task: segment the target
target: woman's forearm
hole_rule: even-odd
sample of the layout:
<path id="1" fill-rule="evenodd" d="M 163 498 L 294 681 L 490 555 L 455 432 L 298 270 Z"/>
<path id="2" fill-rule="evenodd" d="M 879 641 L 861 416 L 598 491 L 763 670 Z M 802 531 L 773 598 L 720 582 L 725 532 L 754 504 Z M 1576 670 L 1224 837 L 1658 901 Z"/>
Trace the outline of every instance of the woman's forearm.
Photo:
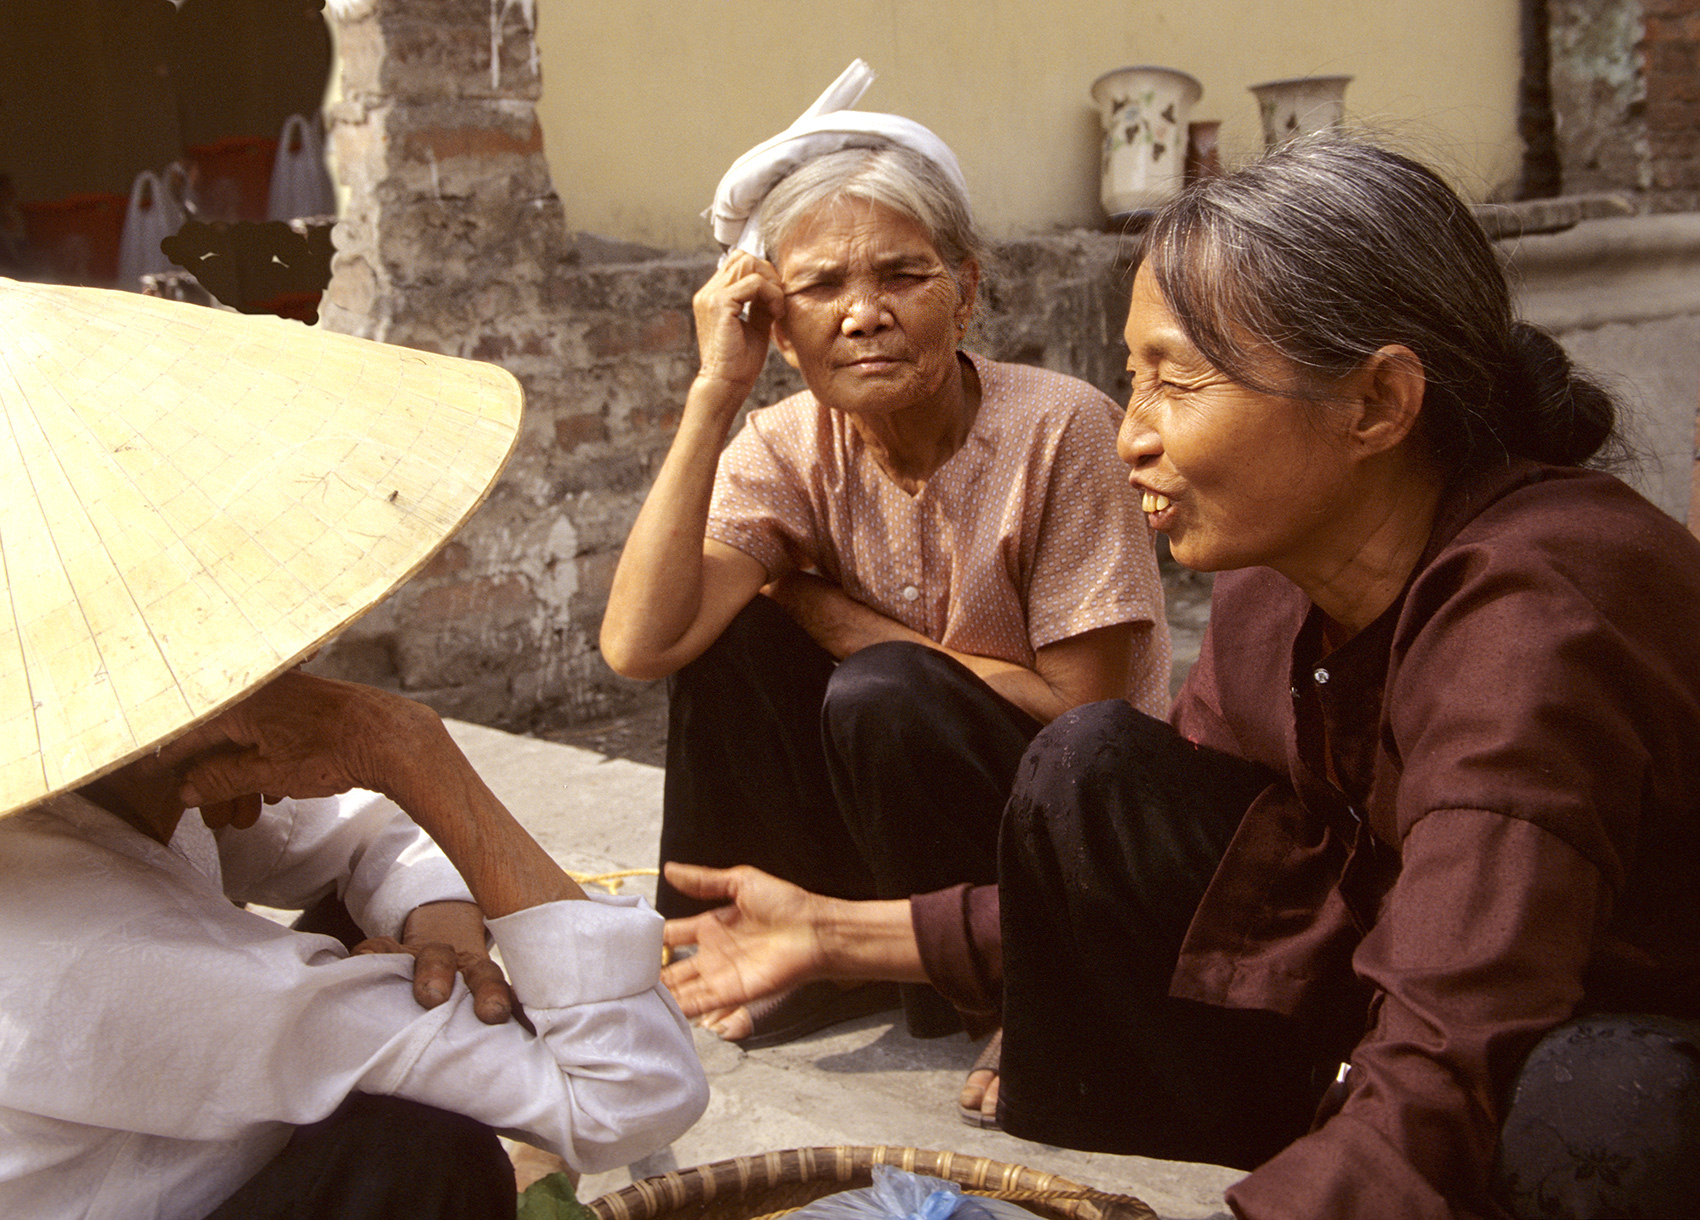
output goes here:
<path id="1" fill-rule="evenodd" d="M 705 608 L 705 532 L 719 454 L 744 396 L 739 386 L 700 376 L 691 388 L 671 447 L 630 531 L 613 579 L 599 639 L 603 656 L 614 670 L 626 676 L 649 679 L 665 676 L 695 657 L 686 654 L 694 644 L 698 653 L 714 636 L 696 642 Z"/>
<path id="2" fill-rule="evenodd" d="M 945 653 L 958 661 L 1004 698 L 1044 724 L 1074 705 L 1066 693 L 1053 686 L 1040 672 L 1005 660 L 955 651 L 858 601 L 836 585 L 817 576 L 803 573 L 788 576 L 771 587 L 771 594 L 820 646 L 839 660 L 876 643 L 898 640 L 913 642 Z M 1125 661 L 1121 685 L 1125 686 Z"/>
<path id="3" fill-rule="evenodd" d="M 168 743 L 153 760 L 176 784 L 173 823 L 184 807 L 205 809 L 261 792 L 300 799 L 330 796 L 359 788 L 387 795 L 442 849 L 487 917 L 495 917 L 557 900 L 584 897 L 581 890 L 515 820 L 476 773 L 434 710 L 392 692 L 290 670 L 217 716 Z"/>
<path id="4" fill-rule="evenodd" d="M 625 676 L 651 680 L 671 674 L 705 650 L 766 579 L 760 563 L 729 548 L 705 548 L 707 517 L 719 455 L 733 421 L 766 364 L 773 321 L 785 314 L 785 298 L 777 270 L 767 261 L 734 251 L 692 298 L 700 356 L 699 371 L 689 390 L 675 438 L 627 540 L 615 574 L 601 632 L 601 649 L 610 666 Z"/>
<path id="5" fill-rule="evenodd" d="M 822 955 L 822 977 L 921 983 L 928 981 L 913 926 L 909 900 L 824 900 L 816 928 Z"/>
<path id="6" fill-rule="evenodd" d="M 549 902 L 585 898 L 584 892 L 525 830 L 483 782 L 435 714 L 423 709 L 399 718 L 387 736 L 387 759 L 380 763 L 384 790 L 438 845 L 463 878 L 485 917 L 495 918 Z"/>

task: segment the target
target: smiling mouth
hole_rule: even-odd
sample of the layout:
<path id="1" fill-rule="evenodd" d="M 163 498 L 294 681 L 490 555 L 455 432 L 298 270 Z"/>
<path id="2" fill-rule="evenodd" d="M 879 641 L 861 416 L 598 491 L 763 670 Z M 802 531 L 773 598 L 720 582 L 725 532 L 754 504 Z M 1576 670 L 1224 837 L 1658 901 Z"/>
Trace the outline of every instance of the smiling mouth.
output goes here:
<path id="1" fill-rule="evenodd" d="M 1167 496 L 1147 490 L 1142 492 L 1142 511 L 1148 514 L 1159 512 L 1170 507 L 1172 501 Z"/>

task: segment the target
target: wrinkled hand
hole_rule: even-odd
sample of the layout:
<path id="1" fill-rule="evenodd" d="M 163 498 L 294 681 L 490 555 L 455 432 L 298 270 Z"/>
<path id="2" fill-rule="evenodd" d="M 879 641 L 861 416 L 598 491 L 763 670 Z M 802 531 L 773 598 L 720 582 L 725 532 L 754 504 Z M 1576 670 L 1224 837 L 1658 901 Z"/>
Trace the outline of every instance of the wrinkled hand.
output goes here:
<path id="1" fill-rule="evenodd" d="M 384 759 L 408 756 L 407 735 L 435 720 L 435 714 L 404 698 L 368 687 L 311 676 L 292 669 L 212 719 L 171 742 L 161 751 L 160 762 L 169 767 L 181 767 L 184 781 L 179 794 L 186 807 L 200 806 L 209 823 L 249 825 L 258 812 L 260 796 L 302 798 L 333 796 L 356 787 L 393 795 L 392 775 Z"/>
<path id="2" fill-rule="evenodd" d="M 464 979 L 473 998 L 475 1016 L 488 1025 L 503 1024 L 513 1015 L 517 1003 L 501 967 L 489 956 L 482 913 L 476 905 L 455 900 L 422 905 L 408 916 L 401 942 L 387 937 L 370 938 L 355 945 L 354 954 L 407 953 L 415 959 L 413 995 L 422 1008 L 431 1009 L 445 1002 L 452 993 L 457 972 Z"/>
<path id="3" fill-rule="evenodd" d="M 785 299 L 778 272 L 771 263 L 741 251 L 732 254 L 695 295 L 693 301 L 700 356 L 699 377 L 729 382 L 747 389 L 755 382 L 765 364 L 772 322 L 785 314 Z"/>
<path id="4" fill-rule="evenodd" d="M 687 1016 L 712 1016 L 822 976 L 823 957 L 816 927 L 822 900 L 814 894 L 747 865 L 721 870 L 670 862 L 666 866 L 666 878 L 681 892 L 700 899 L 724 899 L 729 904 L 697 916 L 666 922 L 663 943 L 672 948 L 694 945 L 697 953 L 667 966 L 660 976 Z"/>
<path id="5" fill-rule="evenodd" d="M 840 586 L 814 572 L 798 571 L 784 575 L 765 586 L 762 592 L 777 604 L 823 648 L 837 660 L 842 660 L 861 648 L 887 640 L 906 640 L 931 646 L 932 642 L 904 625 L 857 601 Z"/>
<path id="6" fill-rule="evenodd" d="M 801 623 L 815 599 L 823 593 L 823 586 L 834 587 L 817 573 L 806 571 L 795 571 L 783 575 L 764 586 L 761 591 L 783 609 L 796 621 Z"/>

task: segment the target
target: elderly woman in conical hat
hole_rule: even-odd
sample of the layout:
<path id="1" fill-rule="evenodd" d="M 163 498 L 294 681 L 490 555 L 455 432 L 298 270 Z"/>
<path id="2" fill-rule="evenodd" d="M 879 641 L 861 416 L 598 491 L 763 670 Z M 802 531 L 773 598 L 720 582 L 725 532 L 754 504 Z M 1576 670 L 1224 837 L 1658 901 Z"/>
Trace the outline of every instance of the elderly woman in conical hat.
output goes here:
<path id="1" fill-rule="evenodd" d="M 667 1144 L 702 1112 L 707 1091 L 687 1027 L 658 980 L 662 921 L 632 900 L 590 901 L 489 793 L 431 711 L 387 692 L 306 676 L 295 663 L 419 568 L 484 497 L 517 435 L 521 394 L 510 376 L 487 366 L 125 293 L 0 282 L 5 374 L 0 389 L 0 837 L 0 1037 L 0 1214 L 171 1219 L 513 1217 L 514 1179 L 497 1128 L 555 1152 L 577 1169 L 610 1169 Z M 284 926 L 239 905 L 301 908 L 336 893 L 366 939 L 353 955 L 336 939 Z M 513 990 L 486 953 L 487 936 L 502 949 Z M 510 1019 L 517 996 L 531 1027 Z"/>
<path id="2" fill-rule="evenodd" d="M 661 859 L 713 867 L 750 863 L 840 898 L 891 898 L 995 878 L 997 818 L 1029 739 L 1061 711 L 1098 698 L 1127 697 L 1156 714 L 1167 700 L 1169 652 L 1152 541 L 1113 457 L 1114 405 L 1099 391 L 1066 375 L 989 360 L 961 346 L 976 307 L 984 257 L 955 155 L 932 133 L 907 118 L 848 110 L 870 75 L 859 62 L 795 125 L 744 155 L 723 180 L 714 207 L 717 236 L 733 248 L 694 300 L 701 359 L 671 447 L 623 549 L 600 636 L 604 657 L 620 674 L 670 680 L 671 709 Z M 751 1048 L 779 1043 L 835 1021 L 895 1004 L 891 987 L 819 984 L 710 1016 L 711 1027 Z M 726 444 L 772 347 L 802 376 L 803 392 L 755 411 Z M 962 1028 L 962 1016 L 927 987 L 903 996 L 911 1032 L 932 1037 Z M 657 906 L 669 917 L 702 912 L 726 896 L 663 885 Z M 978 1033 L 996 1024 L 995 1012 L 970 1017 Z"/>
<path id="3" fill-rule="evenodd" d="M 1602 466 L 1620 449 L 1615 404 L 1548 335 L 1519 320 L 1497 252 L 1467 207 L 1433 169 L 1342 133 L 1322 133 L 1192 188 L 1153 216 L 1132 287 L 1125 334 L 1132 387 L 1118 451 L 1178 562 L 1215 573 L 1209 633 L 1165 724 L 1112 700 L 1059 716 L 1030 746 L 1001 826 L 1000 882 L 952 903 L 834 903 L 748 869 L 722 876 L 736 907 L 668 930 L 700 948 L 663 975 L 689 1013 L 739 1000 L 749 980 L 926 976 L 970 1007 L 989 994 L 1003 1006 L 998 1118 L 1009 1134 L 1089 1151 L 1225 1164 L 1247 1171 L 1225 1199 L 1246 1220 L 1698 1215 L 1700 1189 L 1700 542 Z"/>

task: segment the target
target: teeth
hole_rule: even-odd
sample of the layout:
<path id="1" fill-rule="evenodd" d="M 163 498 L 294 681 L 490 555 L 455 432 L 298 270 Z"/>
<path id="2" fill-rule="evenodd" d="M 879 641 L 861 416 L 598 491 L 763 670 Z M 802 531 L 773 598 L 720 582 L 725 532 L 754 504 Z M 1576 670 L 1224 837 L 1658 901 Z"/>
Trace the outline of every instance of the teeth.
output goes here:
<path id="1" fill-rule="evenodd" d="M 1142 494 L 1142 511 L 1146 513 L 1158 512 L 1170 506 L 1171 502 L 1170 497 L 1145 490 Z"/>

